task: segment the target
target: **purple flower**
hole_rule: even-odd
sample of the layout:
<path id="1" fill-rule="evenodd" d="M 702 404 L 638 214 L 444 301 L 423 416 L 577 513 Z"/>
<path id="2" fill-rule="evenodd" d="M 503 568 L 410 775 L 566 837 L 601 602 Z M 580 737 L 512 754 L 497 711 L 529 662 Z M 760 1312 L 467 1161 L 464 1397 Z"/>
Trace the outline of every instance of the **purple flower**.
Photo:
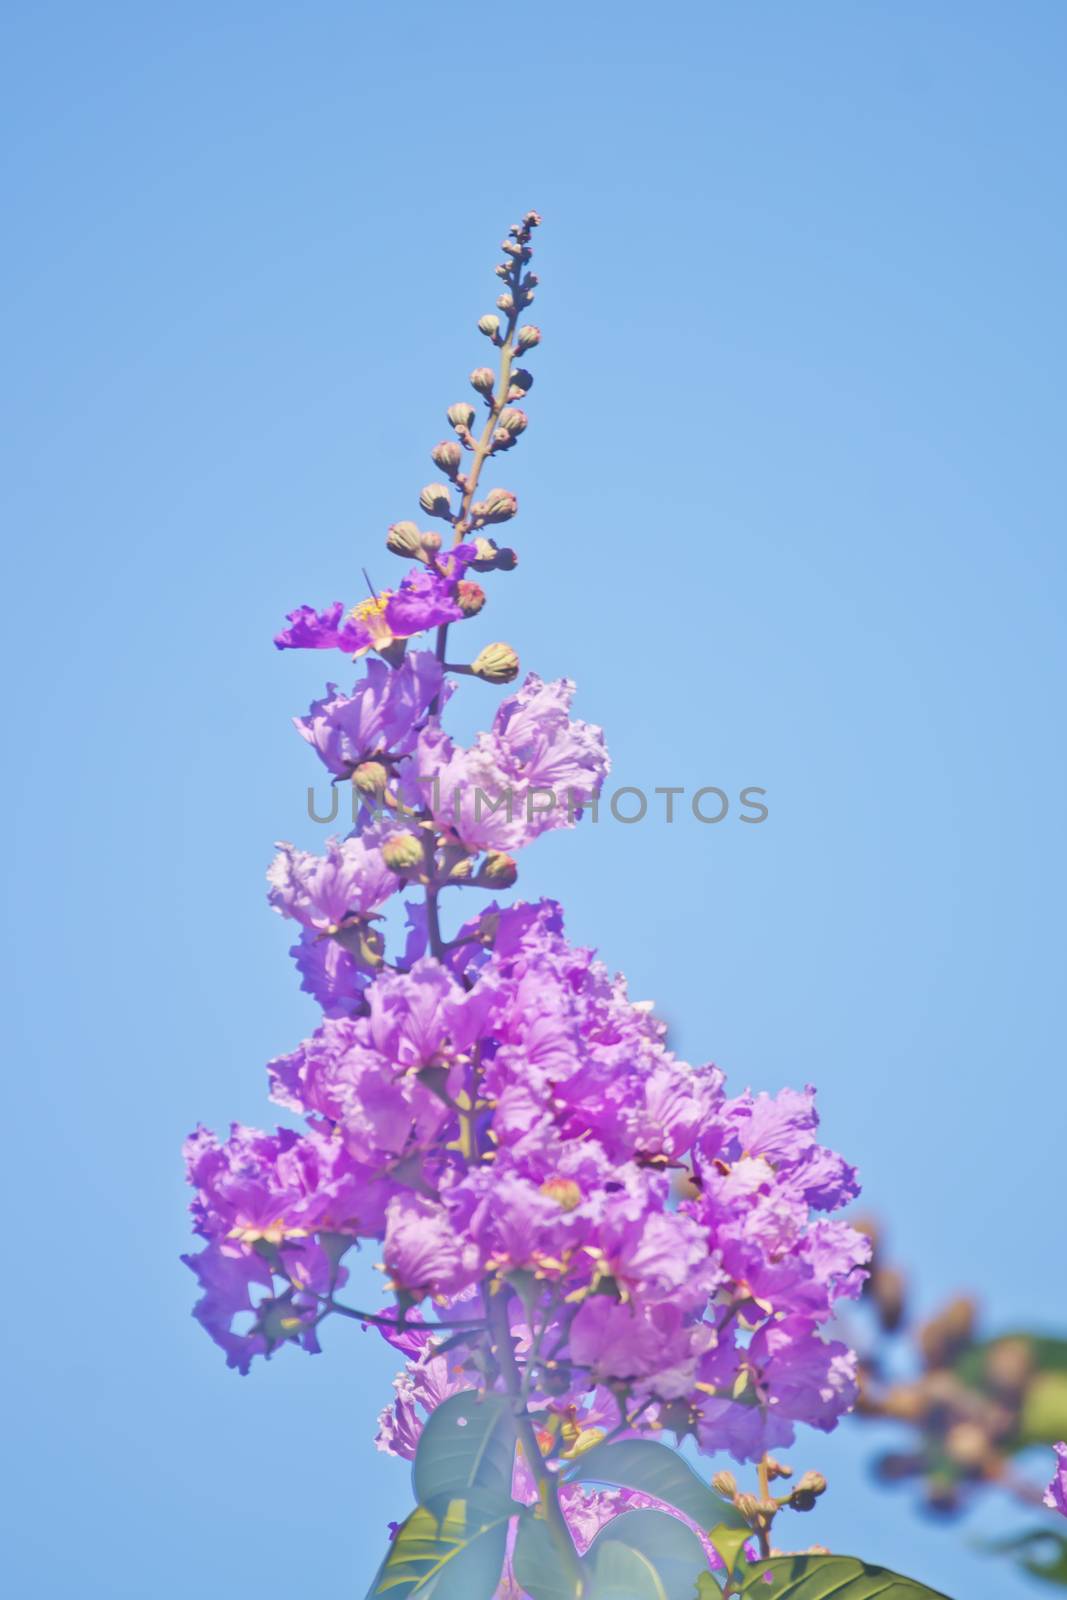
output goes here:
<path id="1" fill-rule="evenodd" d="M 432 652 L 407 653 L 400 667 L 392 670 L 383 660 L 373 659 L 367 663 L 366 674 L 348 697 L 338 692 L 335 684 L 328 684 L 326 697 L 313 703 L 305 718 L 294 719 L 295 726 L 332 773 L 345 778 L 364 760 L 386 753 L 402 755 L 411 751 L 434 697 L 444 703 L 452 687 Z"/>
<path id="2" fill-rule="evenodd" d="M 600 728 L 568 717 L 575 686 L 568 679 L 546 684 L 532 673 L 518 692 L 500 703 L 490 732 L 478 735 L 471 749 L 457 748 L 437 727 L 424 730 L 417 749 L 418 785 L 411 793 L 412 804 L 428 804 L 436 820 L 470 849 L 510 851 L 521 847 L 549 829 L 574 826 L 589 802 L 598 795 L 610 765 Z"/>
<path id="3" fill-rule="evenodd" d="M 419 1299 L 429 1295 L 439 1296 L 453 1294 L 477 1278 L 477 1255 L 457 1236 L 445 1207 L 418 1195 L 405 1194 L 394 1197 L 388 1208 L 384 1246 L 384 1262 L 395 1289 Z"/>
<path id="4" fill-rule="evenodd" d="M 1056 1459 L 1056 1469 L 1052 1480 L 1043 1497 L 1045 1505 L 1067 1516 L 1067 1443 L 1061 1442 L 1053 1446 Z"/>
<path id="5" fill-rule="evenodd" d="M 328 839 L 324 857 L 303 851 L 284 841 L 278 843 L 279 853 L 268 870 L 269 900 L 276 911 L 320 932 L 335 932 L 351 917 L 365 917 L 383 904 L 396 889 L 397 878 L 386 865 L 379 847 L 369 833 L 340 840 Z"/>
<path id="6" fill-rule="evenodd" d="M 465 614 L 456 598 L 458 582 L 477 552 L 474 546 L 462 544 L 438 559 L 435 572 L 420 568 L 404 578 L 396 592 L 386 590 L 358 603 L 346 616 L 342 602 L 336 601 L 321 613 L 306 605 L 287 615 L 290 626 L 279 633 L 274 640 L 277 649 L 314 649 L 337 648 L 358 655 L 373 649 L 380 651 L 430 628 L 462 620 Z"/>

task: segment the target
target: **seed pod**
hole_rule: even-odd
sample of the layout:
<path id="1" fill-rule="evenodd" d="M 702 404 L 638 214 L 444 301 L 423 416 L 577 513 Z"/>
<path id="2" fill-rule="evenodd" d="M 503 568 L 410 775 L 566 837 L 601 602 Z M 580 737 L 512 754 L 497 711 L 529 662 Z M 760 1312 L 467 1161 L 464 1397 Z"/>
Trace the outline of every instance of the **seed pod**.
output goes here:
<path id="1" fill-rule="evenodd" d="M 511 682 L 517 677 L 519 668 L 519 659 L 515 651 L 507 643 L 495 642 L 486 646 L 479 654 L 471 665 L 473 675 L 493 684 L 503 684 Z"/>
<path id="2" fill-rule="evenodd" d="M 409 521 L 402 521 L 389 526 L 386 542 L 387 548 L 394 554 L 409 559 L 418 559 L 422 553 L 421 535 L 416 523 Z"/>
<path id="3" fill-rule="evenodd" d="M 450 491 L 446 485 L 433 483 L 424 487 L 420 493 L 419 502 L 423 510 L 429 515 L 448 520 L 452 519 Z"/>
<path id="4" fill-rule="evenodd" d="M 495 383 L 495 375 L 489 367 L 481 367 L 473 370 L 470 375 L 470 383 L 476 391 L 486 397 L 491 396 Z"/>
<path id="5" fill-rule="evenodd" d="M 447 409 L 447 419 L 452 426 L 457 429 L 470 429 L 474 422 L 476 414 L 475 408 L 467 401 L 453 404 Z"/>

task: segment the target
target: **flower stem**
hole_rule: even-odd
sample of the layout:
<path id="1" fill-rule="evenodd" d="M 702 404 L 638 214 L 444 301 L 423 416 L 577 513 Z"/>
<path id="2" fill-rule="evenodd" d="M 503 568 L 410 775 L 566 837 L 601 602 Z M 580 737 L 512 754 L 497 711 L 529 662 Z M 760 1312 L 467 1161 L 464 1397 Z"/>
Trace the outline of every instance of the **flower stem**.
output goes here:
<path id="1" fill-rule="evenodd" d="M 505 1286 L 495 1296 L 485 1284 L 483 1295 L 497 1359 L 509 1394 L 512 1399 L 516 1430 L 520 1447 L 538 1487 L 540 1502 L 549 1532 L 565 1567 L 575 1583 L 575 1595 L 580 1597 L 584 1584 L 584 1570 L 558 1499 L 558 1479 L 545 1466 L 535 1428 L 522 1397 L 522 1382 L 515 1356 L 508 1313 L 509 1291 Z"/>

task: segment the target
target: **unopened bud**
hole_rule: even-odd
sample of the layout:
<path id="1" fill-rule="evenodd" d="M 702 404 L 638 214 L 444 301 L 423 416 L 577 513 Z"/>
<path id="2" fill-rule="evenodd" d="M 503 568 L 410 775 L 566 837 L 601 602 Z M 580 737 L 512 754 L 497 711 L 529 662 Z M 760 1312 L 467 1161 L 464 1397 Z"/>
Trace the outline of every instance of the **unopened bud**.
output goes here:
<path id="1" fill-rule="evenodd" d="M 539 328 L 534 325 L 526 325 L 518 330 L 516 342 L 516 348 L 521 353 L 533 348 L 541 343 L 541 333 Z"/>
<path id="2" fill-rule="evenodd" d="M 497 552 L 495 566 L 498 571 L 513 571 L 518 564 L 518 557 L 516 551 L 510 547 L 500 547 Z"/>
<path id="3" fill-rule="evenodd" d="M 429 556 L 434 556 L 439 552 L 442 546 L 442 536 L 434 530 L 427 530 L 420 535 L 422 552 Z"/>
<path id="4" fill-rule="evenodd" d="M 582 1194 L 580 1187 L 573 1179 L 557 1176 L 548 1179 L 539 1186 L 541 1193 L 558 1204 L 566 1212 L 571 1212 L 581 1204 Z"/>
<path id="5" fill-rule="evenodd" d="M 409 872 L 422 864 L 424 860 L 423 848 L 420 840 L 413 832 L 405 831 L 393 835 L 386 839 L 382 846 L 382 856 L 387 866 L 393 871 L 399 873 Z"/>
<path id="6" fill-rule="evenodd" d="M 827 1489 L 827 1480 L 822 1474 L 816 1471 L 805 1471 L 797 1481 L 795 1492 L 805 1492 L 815 1496 L 821 1496 Z"/>
<path id="7" fill-rule="evenodd" d="M 509 315 L 514 309 L 514 300 L 510 293 L 505 292 L 498 297 L 496 303 L 499 309 Z"/>
<path id="8" fill-rule="evenodd" d="M 518 674 L 519 666 L 519 659 L 515 651 L 507 643 L 495 642 L 486 646 L 479 654 L 471 665 L 473 675 L 493 684 L 503 684 L 513 681 Z"/>
<path id="9" fill-rule="evenodd" d="M 449 406 L 446 414 L 449 422 L 455 429 L 470 429 L 474 422 L 476 414 L 475 409 L 469 402 L 459 402 Z"/>
<path id="10" fill-rule="evenodd" d="M 416 559 L 422 555 L 422 545 L 419 527 L 412 521 L 402 521 L 393 524 L 388 529 L 386 543 L 389 550 L 396 555 L 410 559 Z"/>
<path id="11" fill-rule="evenodd" d="M 370 796 L 383 794 L 388 782 L 388 771 L 382 763 L 374 761 L 365 761 L 356 766 L 352 774 L 352 783 L 361 794 Z"/>
<path id="12" fill-rule="evenodd" d="M 492 445 L 494 453 L 512 448 L 517 442 L 516 438 L 502 428 L 497 428 L 492 435 Z"/>
<path id="13" fill-rule="evenodd" d="M 463 458 L 463 453 L 460 445 L 454 441 L 442 441 L 435 446 L 431 453 L 431 460 L 452 479 L 458 471 Z"/>
<path id="14" fill-rule="evenodd" d="M 950 1427 L 944 1439 L 945 1453 L 956 1465 L 968 1471 L 978 1471 L 993 1455 L 990 1439 L 982 1428 L 974 1422 L 962 1421 Z"/>
<path id="15" fill-rule="evenodd" d="M 503 430 L 516 437 L 524 432 L 528 424 L 528 419 L 526 413 L 514 407 L 507 406 L 501 411 L 498 421 L 498 426 Z"/>
<path id="16" fill-rule="evenodd" d="M 542 216 L 535 211 L 531 210 L 524 215 L 523 222 L 527 228 L 533 228 L 539 226 L 542 221 Z"/>
<path id="17" fill-rule="evenodd" d="M 517 513 L 518 505 L 515 495 L 503 488 L 493 488 L 483 501 L 478 502 L 470 508 L 472 517 L 477 524 L 497 523 L 509 520 Z"/>
<path id="18" fill-rule="evenodd" d="M 511 387 L 524 394 L 532 388 L 534 380 L 532 374 L 525 368 L 515 368 L 511 374 Z"/>
<path id="19" fill-rule="evenodd" d="M 500 325 L 500 320 L 495 314 L 489 313 L 480 318 L 477 325 L 480 332 L 487 337 L 495 340 L 499 333 Z"/>
<path id="20" fill-rule="evenodd" d="M 774 1457 L 767 1456 L 766 1465 L 768 1480 L 772 1482 L 778 1479 L 790 1479 L 793 1475 L 793 1468 L 778 1461 Z"/>
<path id="21" fill-rule="evenodd" d="M 715 1474 L 711 1481 L 711 1487 L 719 1494 L 731 1500 L 737 1493 L 737 1480 L 733 1473 L 728 1470 L 723 1470 Z"/>
<path id="22" fill-rule="evenodd" d="M 487 397 L 492 394 L 495 382 L 495 376 L 491 368 L 481 367 L 473 370 L 470 375 L 470 382 L 473 388 L 482 395 Z"/>
<path id="23" fill-rule="evenodd" d="M 511 270 L 509 263 L 499 263 L 494 266 L 494 271 L 497 276 L 502 278 L 506 278 Z"/>
<path id="24" fill-rule="evenodd" d="M 750 1525 L 754 1525 L 758 1517 L 759 1511 L 759 1502 L 754 1494 L 745 1492 L 737 1495 L 734 1501 L 735 1507 Z"/>
<path id="25" fill-rule="evenodd" d="M 501 242 L 501 248 L 509 257 L 516 258 L 522 256 L 522 247 L 512 239 L 507 239 Z"/>
<path id="26" fill-rule="evenodd" d="M 427 514 L 447 520 L 451 520 L 451 496 L 448 487 L 438 482 L 424 486 L 419 496 L 419 504 Z"/>
<path id="27" fill-rule="evenodd" d="M 512 886 L 517 880 L 517 865 L 513 857 L 503 851 L 492 851 L 486 855 L 479 874 L 483 882 L 494 887 L 505 888 Z"/>
<path id="28" fill-rule="evenodd" d="M 456 601 L 465 618 L 476 615 L 484 606 L 486 597 L 484 591 L 480 585 L 470 580 L 462 580 L 457 585 Z"/>

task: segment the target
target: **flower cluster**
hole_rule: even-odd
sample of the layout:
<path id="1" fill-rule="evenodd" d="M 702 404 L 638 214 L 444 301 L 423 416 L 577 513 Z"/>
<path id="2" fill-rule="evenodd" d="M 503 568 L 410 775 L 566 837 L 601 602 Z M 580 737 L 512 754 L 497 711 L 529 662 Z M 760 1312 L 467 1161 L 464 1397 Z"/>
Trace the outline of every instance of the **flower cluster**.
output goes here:
<path id="1" fill-rule="evenodd" d="M 503 890 L 517 879 L 516 855 L 548 828 L 573 825 L 600 790 L 609 767 L 601 730 L 571 717 L 572 683 L 527 676 L 468 749 L 455 744 L 441 721 L 458 675 L 504 685 L 519 675 L 515 651 L 498 641 L 458 664 L 448 660 L 449 628 L 481 613 L 487 597 L 467 574 L 513 571 L 517 558 L 484 531 L 516 514 L 516 497 L 502 488 L 477 498 L 485 461 L 512 448 L 528 424 L 517 404 L 533 383 L 514 358 L 539 343 L 538 329 L 518 322 L 538 281 L 528 269 L 534 213 L 508 234 L 498 310 L 478 325 L 500 354 L 500 376 L 478 367 L 470 378 L 487 411 L 479 432 L 471 403 L 448 408 L 454 437 L 431 452 L 447 481 L 422 489 L 421 510 L 451 525 L 452 545 L 410 521 L 392 525 L 386 546 L 415 565 L 398 586 L 355 605 L 293 611 L 279 648 L 337 648 L 368 659 L 350 694 L 332 684 L 295 725 L 337 782 L 354 786 L 358 824 L 320 857 L 283 843 L 268 873 L 270 905 L 300 928 L 292 955 L 324 1018 L 308 1039 L 269 1065 L 272 1100 L 304 1123 L 268 1134 L 237 1126 L 224 1142 L 199 1129 L 186 1146 L 196 1228 L 205 1245 L 190 1261 L 204 1291 L 196 1314 L 239 1370 L 288 1341 L 316 1351 L 320 1323 L 337 1314 L 375 1324 L 409 1359 L 381 1425 L 381 1447 L 411 1457 L 425 1416 L 457 1389 L 501 1387 L 511 1381 L 488 1329 L 501 1314 L 545 1463 L 560 1465 L 605 1436 L 669 1432 L 748 1461 L 791 1441 L 798 1421 L 828 1430 L 856 1396 L 853 1355 L 825 1332 L 837 1301 L 859 1293 L 868 1242 L 832 1214 L 857 1194 L 856 1172 L 819 1142 L 813 1091 L 729 1095 L 717 1066 L 688 1066 L 669 1050 L 663 1023 L 586 949 L 568 943 L 556 902 L 485 903 L 445 931 L 449 891 Z M 345 1254 L 365 1240 L 378 1245 L 388 1299 L 373 1313 L 344 1305 Z M 579 1545 L 631 1500 L 570 1489 L 562 1497 Z M 404 896 L 409 926 L 401 949 L 385 938 L 382 908 Z M 426 630 L 437 630 L 431 647 L 408 648 Z"/>

